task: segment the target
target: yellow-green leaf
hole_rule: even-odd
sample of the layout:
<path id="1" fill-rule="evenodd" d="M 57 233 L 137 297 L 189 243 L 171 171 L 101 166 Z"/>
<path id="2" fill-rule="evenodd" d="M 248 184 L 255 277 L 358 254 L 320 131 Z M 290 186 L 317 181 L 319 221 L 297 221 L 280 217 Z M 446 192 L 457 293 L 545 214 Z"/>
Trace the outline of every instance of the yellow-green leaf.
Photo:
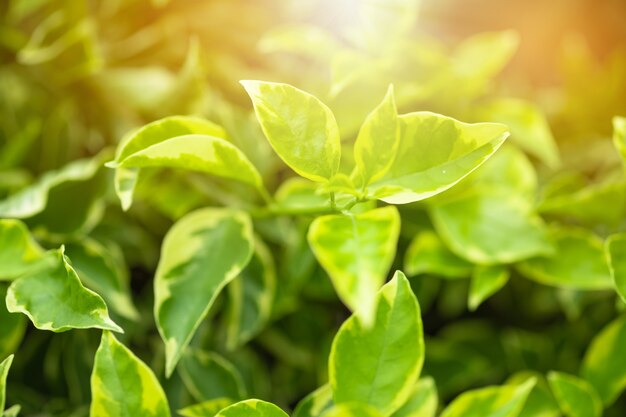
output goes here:
<path id="1" fill-rule="evenodd" d="M 178 415 L 185 417 L 213 417 L 221 410 L 234 403 L 231 399 L 227 398 L 218 398 L 216 399 L 210 400 L 197 404 L 186 407 L 178 411 Z"/>
<path id="2" fill-rule="evenodd" d="M 610 273 L 617 292 L 623 301 L 626 302 L 626 233 L 621 233 L 610 236 L 605 243 L 605 251 L 607 256 Z"/>
<path id="3" fill-rule="evenodd" d="M 384 281 L 395 256 L 400 227 L 400 217 L 396 207 L 388 206 L 356 215 L 350 214 L 330 215 L 319 217 L 312 222 L 308 234 L 308 241 L 317 259 L 329 275 L 339 297 L 352 311 L 358 312 L 367 323 L 373 318 L 376 293 Z"/>
<path id="4" fill-rule="evenodd" d="M 166 345 L 166 374 L 171 375 L 179 359 L 201 322 L 206 316 L 213 303 L 225 285 L 237 277 L 249 262 L 253 251 L 253 240 L 251 219 L 242 212 L 223 209 L 208 208 L 195 211 L 182 218 L 170 229 L 164 240 L 155 279 L 155 317 L 159 331 Z"/>
<path id="5" fill-rule="evenodd" d="M 438 405 L 438 395 L 434 380 L 430 377 L 426 377 L 419 380 L 415 385 L 406 403 L 390 416 L 392 417 L 435 417 Z"/>
<path id="6" fill-rule="evenodd" d="M 474 271 L 471 280 L 468 301 L 468 306 L 470 310 L 474 310 L 485 300 L 505 286 L 509 278 L 509 270 L 506 266 L 500 265 L 494 265 L 490 266 L 477 266 Z"/>
<path id="7" fill-rule="evenodd" d="M 376 314 L 372 324 L 366 327 L 359 315 L 352 315 L 341 327 L 334 339 L 329 360 L 329 378 L 335 404 L 358 402 L 369 404 L 384 415 L 389 415 L 403 405 L 411 394 L 420 373 L 424 358 L 424 346 L 419 305 L 404 274 L 398 271 L 390 282 L 379 291 L 377 299 Z"/>
<path id="8" fill-rule="evenodd" d="M 329 409 L 333 406 L 333 392 L 331 387 L 329 384 L 325 384 L 308 395 L 300 401 L 294 410 L 292 417 L 318 417 L 325 411 Z"/>
<path id="9" fill-rule="evenodd" d="M 109 318 L 106 304 L 99 295 L 84 287 L 74 270 L 68 262 L 62 249 L 49 252 L 32 268 L 28 272 L 12 283 L 7 292 L 6 301 L 8 311 L 15 313 L 22 313 L 29 317 L 33 324 L 39 329 L 61 332 L 73 329 L 95 328 L 123 332 L 121 328 Z"/>
<path id="10" fill-rule="evenodd" d="M 493 123 L 466 124 L 451 118 L 428 112 L 418 112 L 399 116 L 400 129 L 399 144 L 397 156 L 387 174 L 381 179 L 371 184 L 369 191 L 372 197 L 394 204 L 403 204 L 425 199 L 448 189 L 454 185 L 485 162 L 501 145 L 509 134 L 505 125 Z"/>
<path id="11" fill-rule="evenodd" d="M 433 274 L 449 278 L 463 278 L 468 277 L 471 273 L 473 268 L 473 264 L 459 257 L 449 250 L 434 231 L 430 230 L 424 230 L 415 236 L 411 242 L 405 254 L 404 261 L 404 270 L 408 276 L 413 276 L 423 274 Z"/>
<path id="12" fill-rule="evenodd" d="M 227 407 L 220 411 L 215 417 L 289 417 L 285 412 L 275 405 L 267 402 L 255 399 L 251 399 L 249 400 L 242 401 Z"/>
<path id="13" fill-rule="evenodd" d="M 353 402 L 355 403 L 345 403 L 334 406 L 322 414 L 321 413 L 321 417 L 384 417 L 376 408 L 364 403 Z"/>
<path id="14" fill-rule="evenodd" d="M 5 397 L 6 393 L 6 383 L 9 370 L 13 360 L 14 355 L 10 355 L 1 362 L 0 363 L 0 412 L 3 412 L 4 410 L 6 399 Z"/>
<path id="15" fill-rule="evenodd" d="M 41 256 L 43 251 L 30 234 L 27 227 L 20 220 L 4 219 L 0 219 L 0 280 L 12 280 L 18 277 L 29 269 Z"/>
<path id="16" fill-rule="evenodd" d="M 286 84 L 247 80 L 241 82 L 252 100 L 257 117 L 265 135 L 276 152 L 287 165 L 300 175 L 314 181 L 326 181 L 338 172 L 341 152 L 339 132 L 334 116 L 330 109 L 315 97 L 305 92 Z"/>
<path id="17" fill-rule="evenodd" d="M 360 130 L 354 145 L 354 156 L 356 167 L 354 175 L 358 184 L 366 185 L 383 177 L 391 167 L 398 151 L 399 141 L 399 128 L 397 111 L 392 87 L 390 86 L 382 103 L 368 115 Z"/>
<path id="18" fill-rule="evenodd" d="M 104 331 L 102 337 L 100 345 L 96 353 L 91 379 L 91 386 L 92 400 L 90 408 L 90 417 L 118 417 L 122 416 L 161 417 L 170 417 L 170 412 L 166 396 L 152 370 L 114 337 L 110 332 Z"/>
<path id="19" fill-rule="evenodd" d="M 586 381 L 574 376 L 559 372 L 550 372 L 548 375 L 548 381 L 557 402 L 561 410 L 566 417 L 601 417 L 603 408 L 602 402 L 594 388 Z"/>

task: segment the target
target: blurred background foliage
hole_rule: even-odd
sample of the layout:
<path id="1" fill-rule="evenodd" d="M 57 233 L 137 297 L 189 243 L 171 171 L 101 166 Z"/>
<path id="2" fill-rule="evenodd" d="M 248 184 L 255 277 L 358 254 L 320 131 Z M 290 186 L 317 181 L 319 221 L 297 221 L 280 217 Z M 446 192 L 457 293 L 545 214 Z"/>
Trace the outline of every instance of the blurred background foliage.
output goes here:
<path id="1" fill-rule="evenodd" d="M 44 248 L 66 243 L 68 255 L 87 284 L 99 289 L 126 330 L 125 343 L 162 375 L 163 351 L 152 320 L 152 278 L 162 237 L 173 221 L 195 208 L 208 205 L 251 206 L 255 197 L 249 189 L 223 180 L 171 170 L 143 170 L 135 205 L 124 214 L 112 189 L 112 171 L 103 166 L 127 132 L 153 120 L 173 114 L 196 114 L 217 122 L 254 163 L 273 192 L 290 175 L 270 149 L 250 111 L 249 101 L 237 81 L 249 79 L 288 82 L 317 95 L 335 111 L 345 142 L 350 144 L 366 114 L 378 104 L 389 84 L 393 82 L 400 112 L 431 110 L 469 122 L 493 120 L 508 123 L 512 131 L 511 143 L 489 165 L 431 203 L 402 206 L 402 235 L 395 267 L 407 271 L 422 306 L 427 342 L 425 373 L 434 376 L 444 402 L 465 389 L 501 382 L 516 372 L 560 370 L 575 373 L 591 339 L 625 307 L 612 291 L 576 285 L 574 274 L 608 274 L 601 246 L 606 235 L 625 230 L 626 192 L 620 159 L 611 141 L 613 116 L 626 114 L 626 4 L 621 0 L 496 1 L 492 0 L 388 1 L 384 11 L 376 2 L 361 10 L 357 0 L 71 0 L 3 0 L 0 9 L 0 217 L 22 217 Z M 269 247 L 269 260 L 253 263 L 273 279 L 271 316 L 245 334 L 232 334 L 233 293 L 217 300 L 224 306 L 202 326 L 193 346 L 217 352 L 236 369 L 217 361 L 207 372 L 222 382 L 236 374 L 240 384 L 233 396 L 264 398 L 288 408 L 327 379 L 325 363 L 332 336 L 347 314 L 308 248 L 304 234 L 311 218 L 257 217 L 254 227 Z M 55 334 L 33 331 L 21 317 L 0 312 L 4 337 L 0 357 L 19 349 L 8 386 L 9 396 L 29 416 L 87 416 L 90 372 L 99 332 L 90 331 Z M 505 268 L 509 283 L 483 304 L 476 300 L 469 312 L 466 301 L 475 263 Z M 174 409 L 223 393 L 200 394 L 188 388 L 193 377 L 183 371 L 163 383 Z M 24 214 L 15 203 L 20 193 L 44 199 L 38 209 Z M 610 417 L 626 414 L 624 395 L 605 414 Z M 558 253 L 546 259 L 545 234 L 550 235 Z M 500 226 L 524 232 L 503 237 L 492 233 Z M 523 249 L 510 243 L 519 236 Z"/>

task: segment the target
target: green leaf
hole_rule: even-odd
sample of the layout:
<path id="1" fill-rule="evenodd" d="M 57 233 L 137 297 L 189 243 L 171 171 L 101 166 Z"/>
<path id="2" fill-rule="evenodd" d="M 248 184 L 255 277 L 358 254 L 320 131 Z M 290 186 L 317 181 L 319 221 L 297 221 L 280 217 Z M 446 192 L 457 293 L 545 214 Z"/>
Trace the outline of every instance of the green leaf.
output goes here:
<path id="1" fill-rule="evenodd" d="M 520 384 L 532 377 L 537 378 L 537 383 L 528 397 L 522 411 L 518 417 L 560 417 L 561 415 L 559 407 L 554 397 L 548 384 L 543 375 L 538 372 L 532 371 L 521 371 L 508 378 L 506 384 L 509 385 Z"/>
<path id="2" fill-rule="evenodd" d="M 440 417 L 517 417 L 521 412 L 528 397 L 536 382 L 533 377 L 522 384 L 518 385 L 508 385 L 489 387 L 468 391 L 455 398 L 442 413 Z"/>
<path id="3" fill-rule="evenodd" d="M 404 270 L 408 276 L 413 276 L 423 274 L 433 274 L 449 278 L 463 278 L 468 277 L 471 273 L 473 268 L 473 264 L 459 257 L 449 250 L 434 231 L 430 230 L 424 230 L 415 236 L 411 242 L 405 254 L 404 261 Z"/>
<path id="4" fill-rule="evenodd" d="M 178 410 L 178 414 L 184 417 L 214 417 L 219 411 L 234 403 L 230 398 L 216 398 L 218 399 L 209 400 L 201 403 L 186 407 L 180 410 Z"/>
<path id="5" fill-rule="evenodd" d="M 289 417 L 285 412 L 275 405 L 261 400 L 253 399 L 242 401 L 225 408 L 215 415 L 215 417 Z"/>
<path id="6" fill-rule="evenodd" d="M 31 236 L 27 227 L 20 220 L 4 219 L 0 219 L 0 280 L 12 280 L 18 277 L 24 273 L 41 257 L 43 250 Z"/>
<path id="7" fill-rule="evenodd" d="M 552 233 L 557 249 L 552 257 L 539 257 L 528 260 L 518 265 L 519 271 L 528 278 L 543 284 L 564 288 L 588 290 L 597 290 L 613 288 L 613 283 L 605 257 L 603 247 L 603 243 L 599 237 L 585 229 L 568 228 L 570 229 L 553 229 Z"/>
<path id="8" fill-rule="evenodd" d="M 559 372 L 550 372 L 548 375 L 548 381 L 561 410 L 567 417 L 600 417 L 602 414 L 602 401 L 592 386 L 586 381 L 574 376 Z"/>
<path id="9" fill-rule="evenodd" d="M 610 406 L 620 395 L 626 387 L 626 358 L 623 348 L 626 344 L 626 316 L 622 316 L 611 323 L 595 336 L 590 345 L 584 357 L 582 365 L 581 374 L 595 389 L 600 396 L 605 406 Z"/>
<path id="10" fill-rule="evenodd" d="M 139 320 L 139 314 L 132 301 L 129 282 L 128 272 L 122 263 L 121 254 L 116 254 L 111 250 L 93 239 L 85 239 L 78 243 L 73 243 L 66 246 L 65 253 L 71 261 L 72 266 L 75 270 L 83 283 L 89 288 L 101 295 L 107 304 L 114 311 L 124 317 L 133 320 Z"/>
<path id="11" fill-rule="evenodd" d="M 539 107 L 528 101 L 510 98 L 497 98 L 489 101 L 478 108 L 477 115 L 479 120 L 487 120 L 506 124 L 511 130 L 511 140 L 527 153 L 536 157 L 548 167 L 552 169 L 558 168 L 560 164 L 559 151 L 545 116 Z"/>
<path id="12" fill-rule="evenodd" d="M 371 321 L 375 312 L 374 305 L 377 291 L 384 282 L 394 258 L 400 229 L 400 217 L 396 207 L 389 206 L 354 215 L 329 215 L 316 218 L 311 224 L 308 234 L 309 244 L 319 262 L 329 275 L 340 299 L 352 310 L 361 314 L 366 323 Z"/>
<path id="13" fill-rule="evenodd" d="M 90 417 L 108 417 L 131 416 L 154 417 L 169 417 L 170 413 L 168 403 L 165 394 L 152 370 L 114 337 L 110 332 L 104 331 L 102 337 L 100 345 L 96 353 L 91 379 L 91 388 L 92 400 L 90 408 Z"/>
<path id="14" fill-rule="evenodd" d="M 276 287 L 276 273 L 273 259 L 270 250 L 260 239 L 256 239 L 254 254 L 249 263 L 239 276 L 230 283 L 227 288 L 230 302 L 228 312 L 227 344 L 229 349 L 233 350 L 248 342 L 260 332 L 270 319 Z"/>
<path id="15" fill-rule="evenodd" d="M 207 208 L 190 213 L 178 221 L 167 234 L 163 242 L 161 256 L 155 278 L 155 317 L 159 331 L 166 345 L 166 375 L 171 375 L 179 359 L 195 332 L 224 286 L 240 274 L 251 258 L 253 250 L 253 238 L 251 221 L 247 215 L 242 212 L 221 209 Z"/>
<path id="16" fill-rule="evenodd" d="M 203 401 L 220 398 L 228 398 L 236 401 L 246 397 L 245 387 L 241 376 L 236 368 L 232 364 L 222 357 L 215 353 L 198 350 L 189 350 L 182 356 L 178 371 L 189 393 L 198 401 Z"/>
<path id="17" fill-rule="evenodd" d="M 247 80 L 241 82 L 252 100 L 257 117 L 265 135 L 276 152 L 287 165 L 300 175 L 311 180 L 325 182 L 338 172 L 341 153 L 340 139 L 337 124 L 331 110 L 314 96 L 286 84 Z"/>
<path id="18" fill-rule="evenodd" d="M 190 135 L 205 135 L 224 139 L 226 135 L 222 128 L 215 124 L 206 120 L 194 117 L 184 116 L 173 116 L 161 119 L 148 124 L 126 136 L 118 147 L 117 153 L 113 166 L 117 167 L 115 175 L 115 188 L 124 210 L 128 209 L 132 203 L 133 193 L 138 180 L 139 170 L 126 168 L 118 167 L 125 159 L 170 139 Z"/>
<path id="19" fill-rule="evenodd" d="M 375 408 L 369 405 L 362 403 L 343 403 L 335 406 L 324 412 L 320 417 L 383 417 L 383 415 Z"/>
<path id="20" fill-rule="evenodd" d="M 341 327 L 334 339 L 329 360 L 329 378 L 335 404 L 358 402 L 369 404 L 385 415 L 389 415 L 405 403 L 411 394 L 421 370 L 424 358 L 424 345 L 419 305 L 404 274 L 398 271 L 390 282 L 383 286 L 377 297 L 376 315 L 371 326 L 366 327 L 358 315 L 352 315 Z"/>
<path id="21" fill-rule="evenodd" d="M 605 252 L 607 256 L 609 269 L 612 278 L 617 292 L 623 301 L 626 302 L 626 233 L 621 233 L 610 236 L 605 243 Z"/>
<path id="22" fill-rule="evenodd" d="M 626 167 L 626 118 L 617 116 L 613 118 L 613 142 L 615 146 L 618 150 Z"/>
<path id="23" fill-rule="evenodd" d="M 508 192 L 485 192 L 475 189 L 451 200 L 437 203 L 430 207 L 430 214 L 436 229 L 441 237 L 456 254 L 478 264 L 494 264 L 515 262 L 535 256 L 552 253 L 553 249 L 542 220 L 531 211 L 531 207 L 526 198 L 520 195 L 512 195 Z"/>
<path id="24" fill-rule="evenodd" d="M 36 265 L 21 277 L 12 283 L 7 292 L 6 303 L 8 311 L 14 313 L 22 313 L 29 317 L 36 328 L 56 332 L 61 332 L 73 329 L 95 328 L 123 332 L 121 328 L 109 318 L 106 304 L 99 295 L 84 287 L 74 270 L 68 262 L 62 249 L 48 252 Z"/>
<path id="25" fill-rule="evenodd" d="M 318 417 L 325 411 L 329 409 L 333 406 L 333 392 L 331 387 L 329 384 L 325 384 L 305 397 L 305 398 L 300 401 L 294 410 L 292 417 Z"/>
<path id="26" fill-rule="evenodd" d="M 389 171 L 382 179 L 371 184 L 369 188 L 370 196 L 392 204 L 403 204 L 425 199 L 450 188 L 485 162 L 501 145 L 508 136 L 507 127 L 501 124 L 489 123 L 468 124 L 443 116 L 428 112 L 417 112 L 400 116 L 400 140 L 397 156 Z"/>
<path id="27" fill-rule="evenodd" d="M 353 176 L 364 187 L 370 183 L 383 177 L 390 169 L 397 155 L 399 143 L 399 128 L 397 111 L 392 86 L 390 86 L 382 103 L 368 115 L 360 130 L 354 145 L 355 172 Z"/>
<path id="28" fill-rule="evenodd" d="M 485 300 L 505 286 L 509 279 L 509 270 L 506 266 L 498 265 L 491 266 L 477 266 L 474 271 L 471 281 L 469 293 L 468 304 L 470 310 L 473 311 Z"/>
<path id="29" fill-rule="evenodd" d="M 7 289 L 4 285 L 0 285 L 0 358 L 4 358 L 10 354 L 15 353 L 23 338 L 26 328 L 26 318 L 22 315 L 9 313 L 6 307 L 5 298 L 6 300 Z"/>
<path id="30" fill-rule="evenodd" d="M 19 405 L 15 405 L 6 410 L 4 412 L 2 415 L 4 417 L 17 417 L 19 414 L 21 410 L 21 406 Z"/>
<path id="31" fill-rule="evenodd" d="M 395 412 L 392 415 L 392 417 L 435 417 L 438 405 L 438 396 L 434 380 L 430 377 L 426 377 L 421 379 L 416 383 L 410 396 L 407 402 Z"/>
<path id="32" fill-rule="evenodd" d="M 14 357 L 13 355 L 10 355 L 1 362 L 0 363 L 0 410 L 4 410 L 6 398 L 5 399 L 6 391 L 6 384 L 8 373 Z"/>

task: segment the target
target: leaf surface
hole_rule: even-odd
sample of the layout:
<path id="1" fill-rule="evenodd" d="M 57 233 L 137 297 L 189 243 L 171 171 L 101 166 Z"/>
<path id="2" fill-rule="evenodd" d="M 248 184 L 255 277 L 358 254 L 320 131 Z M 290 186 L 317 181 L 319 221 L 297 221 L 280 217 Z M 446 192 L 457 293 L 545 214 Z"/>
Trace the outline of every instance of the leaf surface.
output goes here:
<path id="1" fill-rule="evenodd" d="M 591 385 L 586 381 L 574 376 L 559 372 L 552 372 L 548 374 L 548 381 L 559 407 L 566 417 L 600 417 L 602 414 L 602 401 Z"/>

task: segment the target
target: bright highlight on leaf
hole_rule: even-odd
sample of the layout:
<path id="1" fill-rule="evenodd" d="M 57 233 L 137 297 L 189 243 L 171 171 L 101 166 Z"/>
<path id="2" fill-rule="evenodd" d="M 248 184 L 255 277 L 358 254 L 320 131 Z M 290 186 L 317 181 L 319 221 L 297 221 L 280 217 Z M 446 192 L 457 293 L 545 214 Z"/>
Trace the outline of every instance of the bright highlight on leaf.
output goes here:
<path id="1" fill-rule="evenodd" d="M 402 272 L 398 271 L 390 282 L 379 291 L 376 301 L 376 314 L 371 325 L 366 327 L 359 315 L 352 315 L 341 327 L 334 339 L 329 360 L 329 377 L 335 404 L 340 405 L 344 403 L 359 402 L 370 405 L 384 415 L 388 415 L 402 406 L 410 396 L 419 376 L 424 359 L 424 345 L 419 305 L 407 279 Z"/>
<path id="2" fill-rule="evenodd" d="M 170 417 L 169 406 L 165 394 L 152 370 L 114 337 L 111 333 L 104 330 L 100 345 L 96 353 L 94 366 L 91 378 L 91 386 L 92 400 L 90 410 L 90 417 L 109 417 L 130 416 L 153 417 Z"/>
<path id="3" fill-rule="evenodd" d="M 257 81 L 240 81 L 252 100 L 257 117 L 265 135 L 276 152 L 284 162 L 298 174 L 313 181 L 327 181 L 338 172 L 341 154 L 339 131 L 332 111 L 315 97 L 296 88 L 286 84 Z"/>
<path id="4" fill-rule="evenodd" d="M 225 408 L 215 415 L 215 417 L 289 417 L 286 413 L 278 407 L 270 403 L 264 401 L 253 399 L 242 401 Z"/>
<path id="5" fill-rule="evenodd" d="M 208 208 L 195 211 L 185 216 L 173 226 L 165 237 L 155 278 L 155 305 L 154 310 L 157 326 L 166 346 L 166 375 L 171 375 L 177 363 L 199 325 L 206 316 L 213 303 L 223 288 L 240 274 L 251 259 L 253 248 L 252 226 L 249 217 L 242 212 Z"/>
<path id="6" fill-rule="evenodd" d="M 8 311 L 25 314 L 38 329 L 59 332 L 75 329 L 97 328 L 119 332 L 124 331 L 110 319 L 106 304 L 99 295 L 84 287 L 75 271 L 70 265 L 62 249 L 48 252 L 38 263 L 25 274 L 11 284 L 7 293 L 6 302 Z"/>
<path id="7" fill-rule="evenodd" d="M 308 241 L 317 259 L 329 275 L 339 297 L 351 310 L 361 314 L 366 325 L 371 321 L 375 312 L 375 303 L 376 293 L 384 282 L 394 257 L 400 228 L 400 218 L 397 210 L 393 205 L 355 215 L 349 214 L 331 215 L 319 217 L 311 224 L 308 235 Z"/>
<path id="8" fill-rule="evenodd" d="M 602 415 L 603 406 L 599 396 L 588 382 L 584 380 L 574 376 L 558 372 L 552 372 L 548 374 L 548 381 L 561 410 L 566 417 L 598 417 Z"/>

